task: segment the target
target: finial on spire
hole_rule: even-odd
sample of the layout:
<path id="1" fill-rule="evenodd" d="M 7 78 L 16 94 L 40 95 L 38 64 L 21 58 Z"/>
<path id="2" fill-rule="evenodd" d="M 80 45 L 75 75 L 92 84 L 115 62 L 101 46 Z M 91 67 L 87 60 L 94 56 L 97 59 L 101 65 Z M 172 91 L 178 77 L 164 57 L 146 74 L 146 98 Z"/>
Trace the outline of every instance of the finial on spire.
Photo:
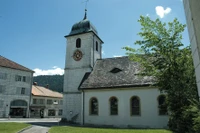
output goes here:
<path id="1" fill-rule="evenodd" d="M 84 1 L 85 3 L 85 12 L 84 19 L 83 20 L 87 19 L 87 4 L 89 0 Z"/>
<path id="2" fill-rule="evenodd" d="M 87 19 L 87 9 L 85 9 L 85 13 L 84 18 L 83 20 Z"/>

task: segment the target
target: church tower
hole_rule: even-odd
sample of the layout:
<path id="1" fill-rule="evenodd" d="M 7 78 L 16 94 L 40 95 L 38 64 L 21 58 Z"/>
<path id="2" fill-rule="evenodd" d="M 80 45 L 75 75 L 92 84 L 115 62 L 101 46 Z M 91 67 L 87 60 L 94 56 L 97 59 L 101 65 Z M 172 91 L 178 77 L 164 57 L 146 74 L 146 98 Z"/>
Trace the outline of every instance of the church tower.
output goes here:
<path id="1" fill-rule="evenodd" d="M 64 99 L 63 108 L 63 118 L 66 118 L 68 122 L 69 121 L 82 124 L 83 120 L 83 113 L 82 115 L 83 109 L 83 104 L 82 106 L 83 100 L 82 102 L 83 96 L 82 91 L 79 90 L 79 87 L 83 78 L 87 72 L 91 72 L 94 66 L 96 60 L 102 58 L 102 47 L 103 41 L 99 38 L 98 33 L 96 29 L 87 18 L 87 14 L 86 9 L 84 19 L 79 22 L 74 24 L 72 27 L 71 32 L 67 35 L 65 37 L 67 40 L 67 44 L 65 66 L 64 83 L 64 87 L 63 91 L 64 95 L 63 101 Z"/>

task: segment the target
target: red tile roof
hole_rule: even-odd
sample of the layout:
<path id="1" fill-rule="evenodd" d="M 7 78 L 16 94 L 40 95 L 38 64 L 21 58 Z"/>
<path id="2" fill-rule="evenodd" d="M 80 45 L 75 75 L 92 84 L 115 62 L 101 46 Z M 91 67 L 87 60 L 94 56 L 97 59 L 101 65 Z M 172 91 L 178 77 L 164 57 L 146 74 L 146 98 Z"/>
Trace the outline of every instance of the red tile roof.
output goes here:
<path id="1" fill-rule="evenodd" d="M 33 74 L 34 70 L 33 72 L 32 70 L 25 67 L 19 64 L 4 57 L 0 55 L 0 66 L 3 67 L 14 69 L 25 71 L 32 72 Z"/>
<path id="2" fill-rule="evenodd" d="M 35 85 L 32 85 L 32 95 L 36 96 L 40 96 L 51 97 L 63 98 L 63 94 L 62 94 L 58 92 L 53 91 L 44 87 L 39 86 Z"/>

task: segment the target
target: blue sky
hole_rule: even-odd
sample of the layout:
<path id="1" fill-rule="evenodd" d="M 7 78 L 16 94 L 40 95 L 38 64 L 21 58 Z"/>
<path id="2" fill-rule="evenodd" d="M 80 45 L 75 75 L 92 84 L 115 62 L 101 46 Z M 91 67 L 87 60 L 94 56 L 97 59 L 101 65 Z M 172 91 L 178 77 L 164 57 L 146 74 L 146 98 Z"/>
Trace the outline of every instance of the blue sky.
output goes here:
<path id="1" fill-rule="evenodd" d="M 12 60 L 31 69 L 36 71 L 35 75 L 58 74 L 62 74 L 65 63 L 66 45 L 66 39 L 63 37 L 69 33 L 73 24 L 83 19 L 85 5 L 82 0 L 0 0 L 0 55 Z M 103 58 L 119 56 L 124 56 L 125 52 L 121 47 L 128 46 L 135 47 L 134 42 L 140 38 L 136 35 L 140 30 L 140 25 L 137 21 L 141 15 L 147 15 L 153 19 L 159 18 L 164 22 L 172 21 L 176 17 L 182 23 L 186 23 L 182 0 L 138 0 L 140 1 L 133 0 L 89 0 L 87 5 L 88 13 L 88 18 L 98 30 L 99 36 L 104 42 L 103 47 Z M 186 29 L 183 35 L 183 43 L 188 46 L 189 43 L 189 37 Z"/>

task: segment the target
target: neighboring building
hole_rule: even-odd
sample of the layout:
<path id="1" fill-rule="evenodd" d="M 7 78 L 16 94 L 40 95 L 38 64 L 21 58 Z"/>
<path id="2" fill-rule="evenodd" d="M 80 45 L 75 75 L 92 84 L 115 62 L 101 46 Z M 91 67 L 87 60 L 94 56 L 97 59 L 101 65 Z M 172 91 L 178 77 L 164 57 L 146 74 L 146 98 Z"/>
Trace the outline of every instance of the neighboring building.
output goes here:
<path id="1" fill-rule="evenodd" d="M 61 117 L 62 115 L 63 97 L 64 96 L 60 93 L 53 91 L 49 89 L 48 90 L 48 85 L 45 89 L 45 87 L 37 86 L 36 82 L 34 82 L 34 85 L 32 87 L 32 93 L 30 109 L 30 117 L 42 117 L 40 118 L 46 117 Z"/>
<path id="2" fill-rule="evenodd" d="M 200 97 L 200 14 L 199 16 L 200 8 L 200 0 L 183 0 L 185 11 L 186 18 L 187 22 L 187 24 L 190 40 L 191 45 L 192 49 L 192 53 L 195 69 L 197 83 L 198 89 L 198 93 Z"/>
<path id="3" fill-rule="evenodd" d="M 8 117 L 9 115 L 12 117 L 28 117 L 29 115 L 29 106 L 30 102 L 31 90 L 33 75 L 34 71 L 33 71 L 6 58 L 2 56 L 0 56 L 0 117 Z"/>
<path id="4" fill-rule="evenodd" d="M 123 127 L 148 128 L 163 128 L 167 127 L 168 118 L 167 111 L 165 104 L 165 95 L 160 92 L 155 86 L 148 87 L 153 84 L 153 79 L 150 77 L 141 77 L 137 75 L 140 70 L 139 64 L 131 61 L 126 57 L 102 59 L 101 52 L 103 42 L 98 35 L 97 31 L 86 17 L 86 13 L 84 19 L 78 23 L 74 24 L 69 35 L 65 36 L 67 40 L 67 48 L 64 81 L 64 95 L 63 118 L 65 118 L 69 121 L 81 124 L 94 125 L 101 125 Z"/>

